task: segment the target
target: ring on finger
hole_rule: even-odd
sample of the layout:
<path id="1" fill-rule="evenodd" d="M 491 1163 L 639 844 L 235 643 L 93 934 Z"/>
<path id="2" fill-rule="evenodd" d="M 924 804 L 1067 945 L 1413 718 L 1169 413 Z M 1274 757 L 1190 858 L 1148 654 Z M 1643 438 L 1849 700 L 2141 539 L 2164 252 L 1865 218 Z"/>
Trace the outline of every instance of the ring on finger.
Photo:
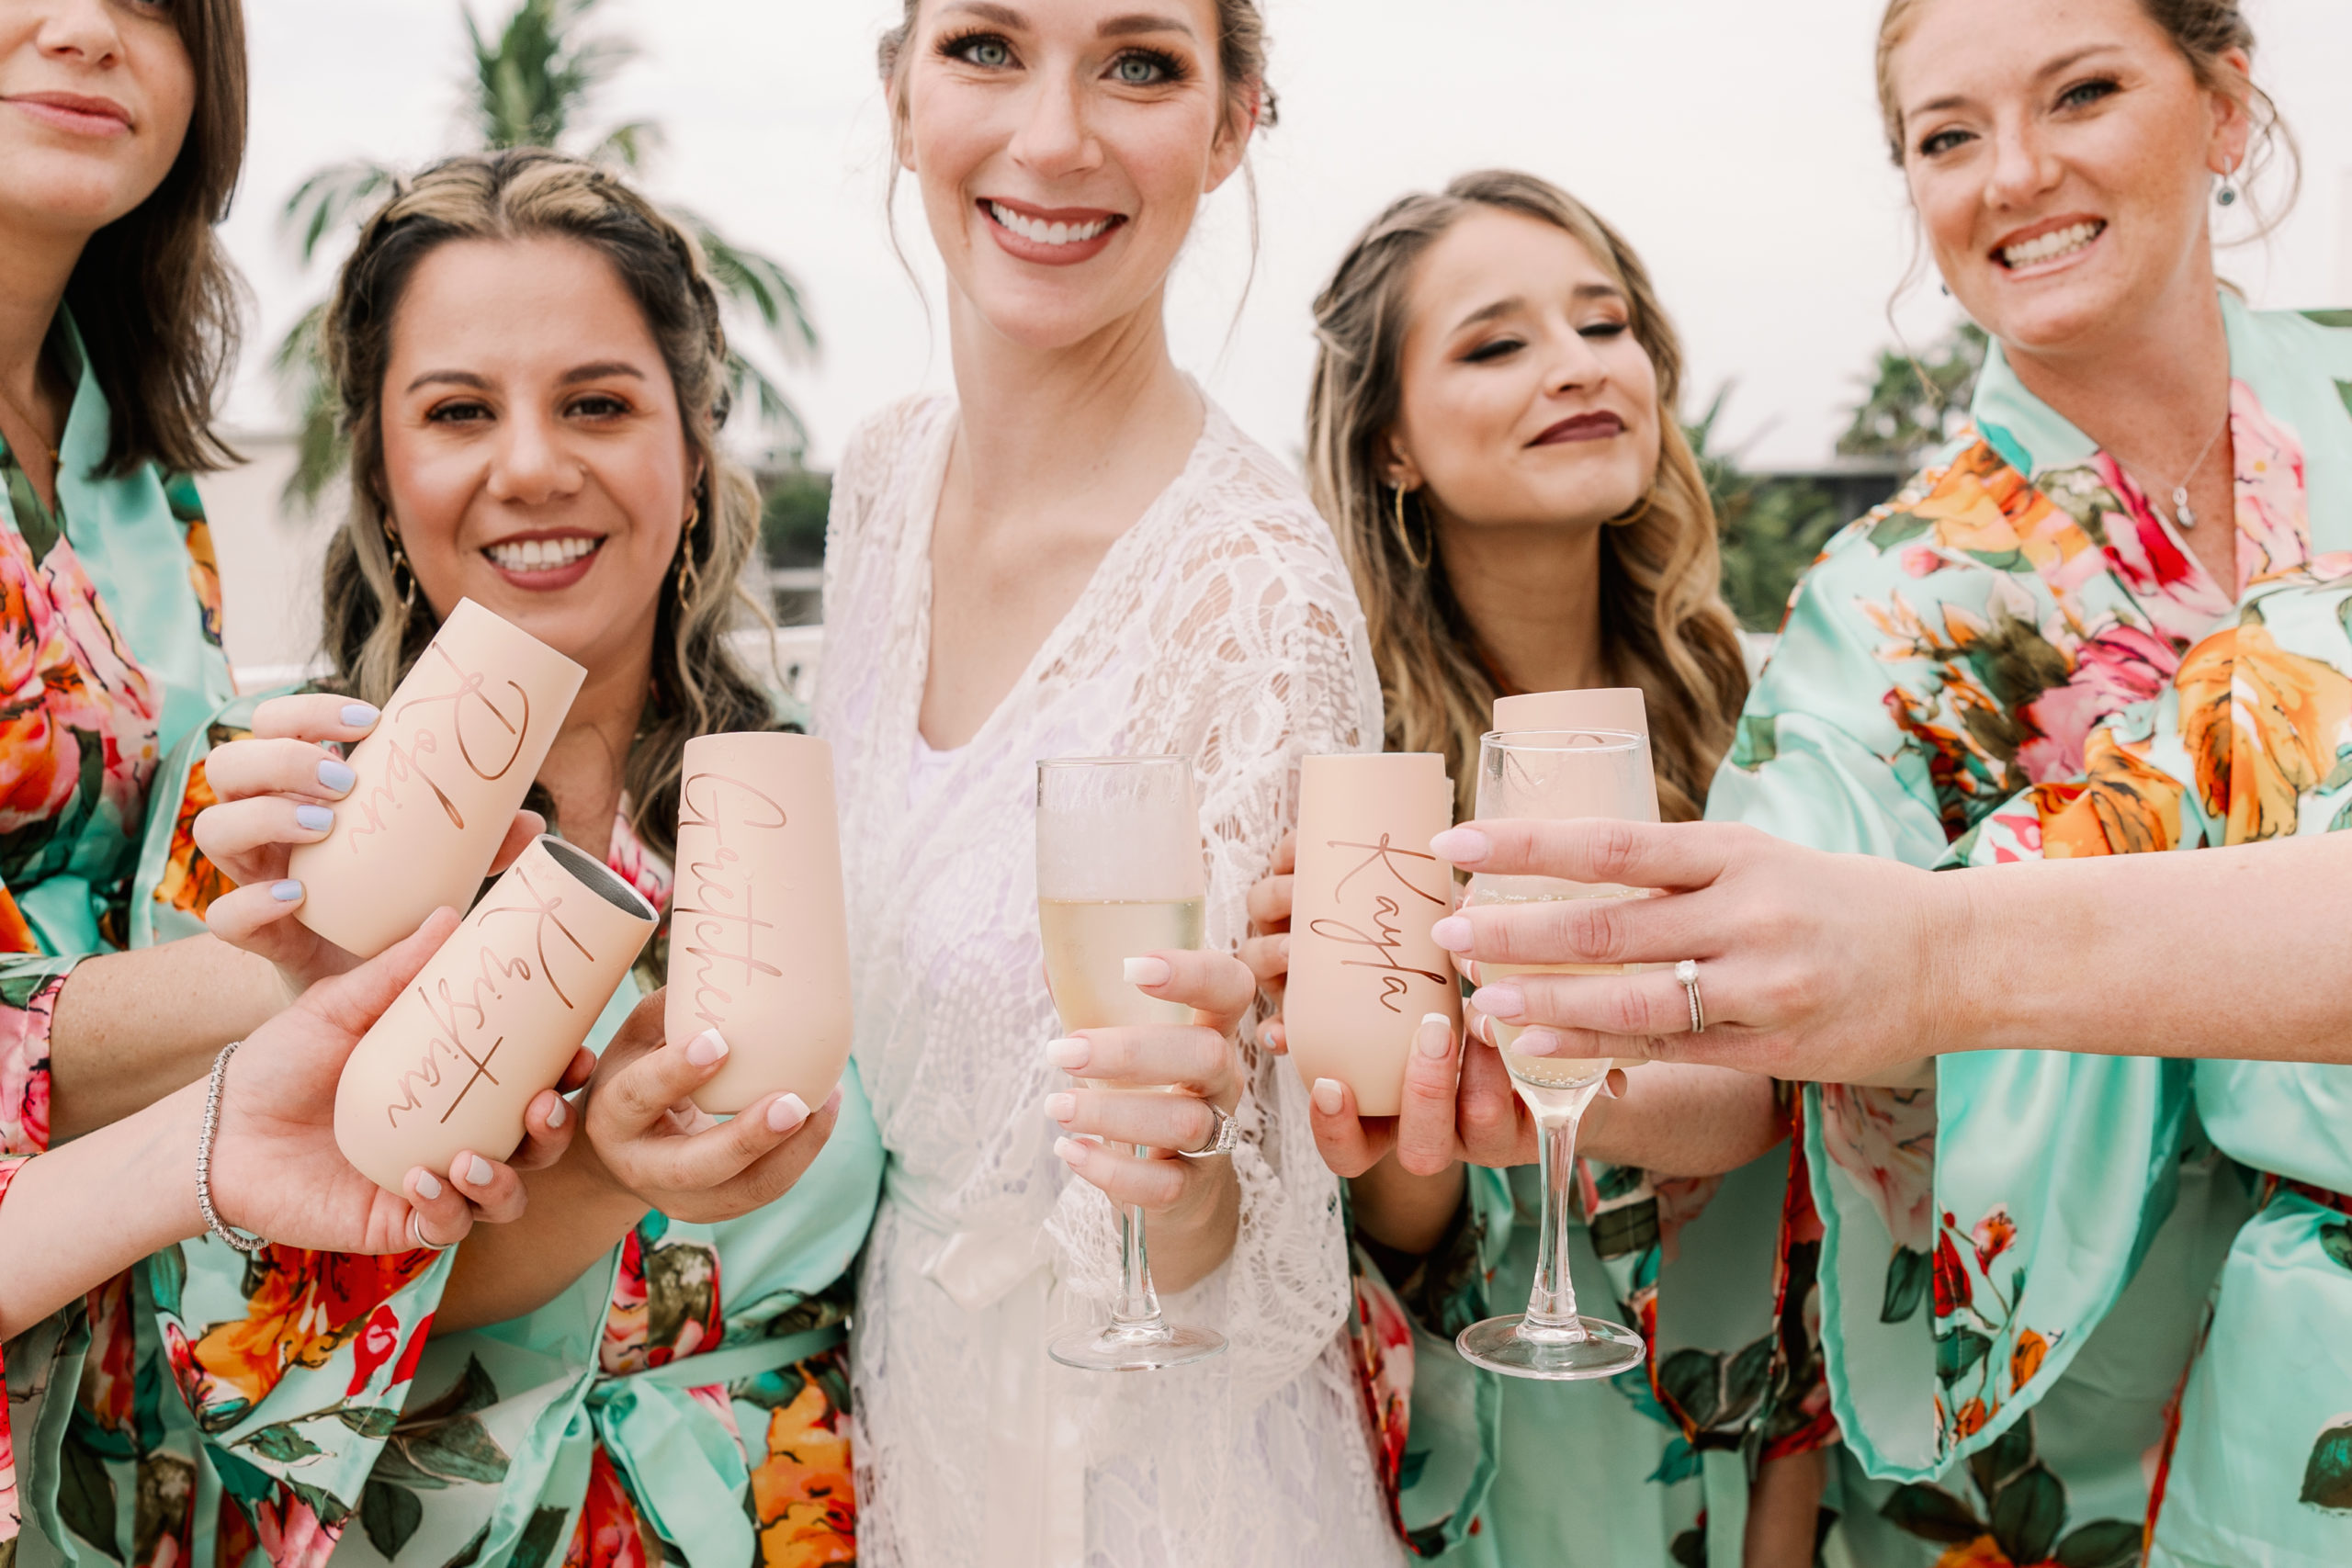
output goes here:
<path id="1" fill-rule="evenodd" d="M 1238 1124 L 1235 1119 L 1211 1102 L 1204 1101 L 1214 1119 L 1213 1129 L 1202 1148 L 1174 1151 L 1182 1157 L 1190 1159 L 1203 1159 L 1231 1153 L 1238 1143 Z"/>
<path id="2" fill-rule="evenodd" d="M 412 1208 L 409 1228 L 412 1237 L 416 1247 L 421 1249 L 444 1250 L 440 1245 L 432 1242 L 424 1236 L 422 1231 L 422 1213 Z"/>
<path id="3" fill-rule="evenodd" d="M 1703 1033 L 1706 1027 L 1706 1017 L 1697 977 L 1696 961 L 1686 959 L 1676 963 L 1673 972 L 1674 978 L 1684 987 L 1689 1006 L 1690 1032 L 1694 1034 Z"/>

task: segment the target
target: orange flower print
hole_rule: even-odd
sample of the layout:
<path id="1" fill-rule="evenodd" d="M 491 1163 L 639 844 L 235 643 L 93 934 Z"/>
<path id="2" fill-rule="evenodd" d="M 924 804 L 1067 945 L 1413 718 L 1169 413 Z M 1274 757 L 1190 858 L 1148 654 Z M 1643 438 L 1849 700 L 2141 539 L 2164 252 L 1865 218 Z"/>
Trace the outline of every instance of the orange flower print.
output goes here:
<path id="1" fill-rule="evenodd" d="M 0 953 L 30 953 L 40 952 L 39 942 L 13 896 L 4 888 L 0 888 Z"/>
<path id="2" fill-rule="evenodd" d="M 751 1473 L 751 1487 L 759 1534 L 760 1568 L 814 1568 L 855 1562 L 855 1507 L 847 1419 L 831 1402 L 820 1380 L 811 1377 L 793 1401 L 771 1411 L 766 1436 L 766 1457 Z"/>
<path id="3" fill-rule="evenodd" d="M 2316 788 L 2330 770 L 2352 714 L 2352 679 L 2325 663 L 2280 649 L 2255 608 L 2239 626 L 2216 633 L 2189 651 L 2176 680 L 2181 699 L 2183 739 L 2195 762 L 2199 794 L 2210 815 L 2227 819 L 2226 843 L 2252 842 L 2294 833 L 2301 795 Z"/>
<path id="4" fill-rule="evenodd" d="M 2026 1385 L 2039 1371 L 2049 1348 L 2048 1341 L 2038 1332 L 2024 1328 L 2018 1332 L 2011 1352 L 2010 1364 L 2010 1387 L 2013 1394 Z"/>
<path id="5" fill-rule="evenodd" d="M 1959 1407 L 1954 1416 L 1953 1426 L 1955 1440 L 1970 1438 L 1982 1429 L 1988 1422 L 1992 1414 L 1982 1398 L 1973 1397 Z"/>
<path id="6" fill-rule="evenodd" d="M 2120 741 L 2111 728 L 2103 728 L 2091 733 L 2087 744 L 2088 780 L 2081 784 L 2039 785 L 2032 795 L 2041 819 L 2042 853 L 2050 859 L 2172 850 L 2182 842 L 2181 807 L 2187 791 L 2180 782 L 2144 759 L 2145 744 Z"/>
<path id="7" fill-rule="evenodd" d="M 428 1249 L 380 1257 L 312 1252 L 273 1245 L 265 1256 L 260 1287 L 250 1298 L 247 1316 L 214 1324 L 194 1340 L 171 1347 L 185 1396 L 209 1430 L 228 1423 L 267 1394 L 288 1366 L 322 1367 L 344 1344 L 365 1330 L 379 1305 L 432 1268 L 439 1255 Z"/>
<path id="8" fill-rule="evenodd" d="M 186 911 L 203 919 L 212 902 L 233 886 L 196 845 L 192 830 L 198 815 L 219 801 L 207 778 L 205 761 L 199 759 L 192 763 L 175 821 L 168 854 L 153 896 L 157 903 Z M 213 743 L 223 744 L 223 738 L 215 734 Z M 243 731 L 227 738 L 235 739 Z"/>
<path id="9" fill-rule="evenodd" d="M 1973 1296 L 1969 1277 L 1949 1234 L 1938 1235 L 1933 1253 L 1932 1283 L 1935 1314 L 1939 1317 L 1948 1317 L 1962 1307 L 1971 1304 Z"/>
<path id="10" fill-rule="evenodd" d="M 1948 1549 L 1936 1559 L 1935 1568 L 2015 1568 L 1992 1534 L 1986 1534 Z"/>
<path id="11" fill-rule="evenodd" d="M 593 1452 L 589 1482 L 564 1562 L 564 1568 L 645 1568 L 662 1561 L 661 1544 L 639 1515 L 609 1456 L 600 1443 Z"/>

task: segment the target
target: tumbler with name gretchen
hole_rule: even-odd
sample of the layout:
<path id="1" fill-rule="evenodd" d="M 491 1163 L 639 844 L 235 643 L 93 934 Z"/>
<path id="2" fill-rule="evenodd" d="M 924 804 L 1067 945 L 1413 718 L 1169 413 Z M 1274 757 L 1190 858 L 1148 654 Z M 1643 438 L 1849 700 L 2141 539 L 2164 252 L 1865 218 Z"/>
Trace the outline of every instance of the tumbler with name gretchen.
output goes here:
<path id="1" fill-rule="evenodd" d="M 791 1090 L 811 1108 L 821 1105 L 843 1072 L 853 1038 L 845 911 L 831 744 L 820 739 L 785 733 L 732 733 L 695 738 L 684 746 L 670 943 L 665 1028 L 673 1043 L 715 1027 L 730 1049 L 719 1071 L 693 1098 L 714 1115 L 741 1112 L 770 1093 Z"/>
<path id="2" fill-rule="evenodd" d="M 1452 869 L 1427 852 L 1430 838 L 1451 826 L 1453 792 L 1441 753 L 1389 753 L 1307 757 L 1303 760 L 1289 972 L 1283 1011 L 1288 1051 L 1306 1082 L 1328 1077 L 1350 1085 L 1363 1116 L 1399 1114 L 1406 1066 L 1414 1032 L 1430 1012 L 1459 1021 L 1459 993 L 1449 956 L 1430 936 L 1431 926 L 1453 909 Z"/>
<path id="3" fill-rule="evenodd" d="M 520 1145 L 530 1099 L 557 1083 L 656 926 L 655 911 L 633 887 L 593 857 L 552 836 L 542 836 L 517 858 L 355 1048 L 341 1076 L 334 1111 L 337 1145 L 355 1168 L 395 1193 L 412 1166 L 443 1173 L 461 1150 L 503 1160 Z"/>
<path id="4" fill-rule="evenodd" d="M 582 667 L 469 598 L 460 601 L 385 705 L 380 720 L 347 758 L 357 782 L 340 804 L 327 838 L 292 850 L 288 873 L 306 889 L 297 918 L 312 931 L 358 957 L 371 957 L 413 931 L 434 909 L 446 905 L 462 910 L 471 903 L 585 675 Z"/>

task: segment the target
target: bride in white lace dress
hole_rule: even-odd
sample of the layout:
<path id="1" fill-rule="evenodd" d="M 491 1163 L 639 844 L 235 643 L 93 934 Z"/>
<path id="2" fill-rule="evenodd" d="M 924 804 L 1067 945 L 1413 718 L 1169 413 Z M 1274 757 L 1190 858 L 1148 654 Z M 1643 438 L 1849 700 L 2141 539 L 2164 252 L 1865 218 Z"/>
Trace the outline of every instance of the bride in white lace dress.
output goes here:
<path id="1" fill-rule="evenodd" d="M 1313 1147 L 1304 1091 L 1290 1066 L 1256 1048 L 1245 1018 L 1251 984 L 1229 951 L 1245 932 L 1244 896 L 1283 830 L 1287 779 L 1301 754 L 1376 748 L 1381 709 L 1362 619 L 1333 539 L 1295 481 L 1172 367 L 1160 322 L 1165 281 L 1202 196 L 1236 170 L 1263 106 L 1256 12 L 1247 0 L 1159 0 L 1147 18 L 1111 0 L 1022 0 L 1013 7 L 914 0 L 883 53 L 901 164 L 917 177 L 947 274 L 956 396 L 903 401 L 860 429 L 837 470 L 827 562 L 829 643 L 817 722 L 838 748 L 851 909 L 859 1066 L 889 1151 L 886 1193 L 866 1256 L 853 1338 L 860 1562 L 871 1565 L 1221 1568 L 1397 1562 L 1341 1325 L 1351 1303 L 1336 1184 Z M 1042 973 L 1034 862 L 1035 763 L 1055 756 L 1156 753 L 1193 760 L 1209 862 L 1206 954 L 1156 991 L 1228 1017 L 1233 1029 L 1170 1031 L 1214 1067 L 1138 1066 L 1136 1081 L 1193 1080 L 1174 1096 L 1079 1089 L 1047 1053 L 1059 1031 Z M 1220 1330 L 1232 1348 L 1218 1360 L 1154 1374 L 1086 1373 L 1055 1366 L 1043 1348 L 1057 1326 L 1106 1315 L 1119 1256 L 1108 1190 L 1146 1206 L 1153 1261 L 1170 1320 Z M 1110 1145 L 1206 1141 L 1210 1101 L 1235 1117 L 1241 1141 L 1229 1158 L 1139 1160 Z"/>

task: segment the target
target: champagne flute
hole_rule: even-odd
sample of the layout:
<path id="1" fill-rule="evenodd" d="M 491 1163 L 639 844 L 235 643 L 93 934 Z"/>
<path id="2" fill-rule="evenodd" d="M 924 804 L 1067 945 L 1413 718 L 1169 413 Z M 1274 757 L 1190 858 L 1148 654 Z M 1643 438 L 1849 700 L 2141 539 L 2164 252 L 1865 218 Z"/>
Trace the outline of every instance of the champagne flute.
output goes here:
<path id="1" fill-rule="evenodd" d="M 1040 926 L 1049 989 L 1065 1032 L 1091 1028 L 1193 1023 L 1193 1009 L 1147 996 L 1124 979 L 1125 960 L 1158 950 L 1200 948 L 1204 939 L 1204 867 L 1190 761 L 1181 756 L 1054 760 L 1038 763 L 1036 829 Z M 1122 1282 L 1107 1328 L 1080 1327 L 1057 1336 L 1047 1348 L 1054 1360 L 1086 1371 L 1150 1371 L 1182 1365 L 1222 1353 L 1227 1341 L 1215 1331 L 1171 1326 L 1162 1314 L 1148 1271 L 1143 1211 L 1131 1205 L 1121 1212 Z"/>
<path id="2" fill-rule="evenodd" d="M 1516 1091 L 1538 1122 L 1544 1202 L 1532 1290 L 1524 1316 L 1487 1318 L 1463 1330 L 1455 1343 L 1466 1360 L 1507 1375 L 1560 1381 L 1613 1376 L 1640 1365 L 1645 1353 L 1640 1336 L 1621 1324 L 1577 1314 L 1569 1263 L 1569 1190 L 1578 1122 L 1611 1066 L 1610 1058 L 1520 1055 L 1514 1048 L 1521 1030 L 1489 1020 Z M 1654 822 L 1658 816 L 1645 740 L 1636 733 L 1611 730 L 1524 730 L 1490 733 L 1482 739 L 1476 810 L 1480 818 L 1609 818 Z M 1477 874 L 1471 879 L 1467 900 L 1475 906 L 1646 897 L 1644 890 L 1544 877 Z M 1480 964 L 1482 984 L 1517 974 L 1618 974 L 1626 965 L 1496 964 Z"/>

